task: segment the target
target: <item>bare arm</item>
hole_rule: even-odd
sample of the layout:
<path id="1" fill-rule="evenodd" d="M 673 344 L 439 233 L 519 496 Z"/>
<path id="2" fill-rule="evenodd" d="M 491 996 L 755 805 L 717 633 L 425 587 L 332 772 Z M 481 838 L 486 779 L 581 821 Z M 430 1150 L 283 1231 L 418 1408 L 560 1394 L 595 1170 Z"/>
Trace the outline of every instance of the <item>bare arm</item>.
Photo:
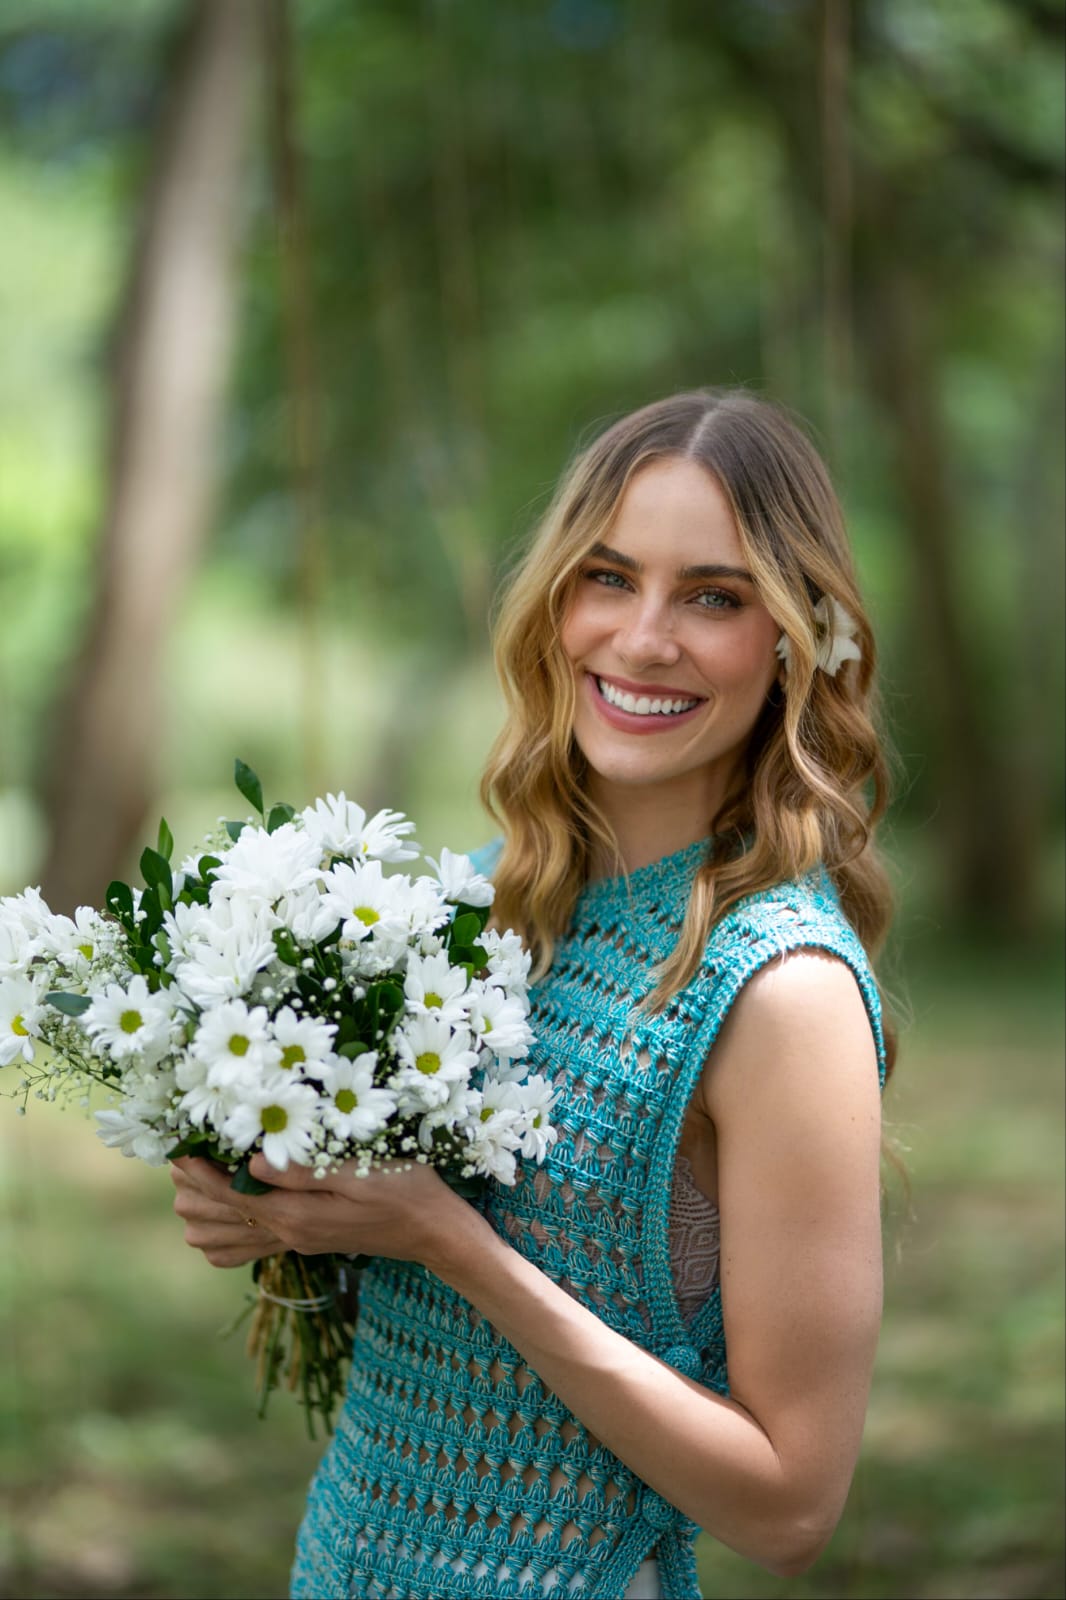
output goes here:
<path id="1" fill-rule="evenodd" d="M 873 1041 L 859 991 L 848 969 L 832 959 L 802 952 L 759 974 L 744 988 L 711 1054 L 700 1092 L 718 1133 L 723 1305 L 729 1353 L 731 1399 L 719 1397 L 617 1334 L 506 1243 L 477 1212 L 457 1199 L 425 1168 L 360 1180 L 339 1175 L 327 1193 L 296 1169 L 280 1179 L 258 1158 L 252 1169 L 285 1185 L 285 1191 L 256 1201 L 256 1213 L 275 1235 L 300 1250 L 360 1249 L 422 1261 L 478 1308 L 593 1434 L 663 1496 L 732 1548 L 783 1576 L 803 1569 L 817 1556 L 839 1518 L 858 1453 L 880 1313 L 879 1109 Z"/>

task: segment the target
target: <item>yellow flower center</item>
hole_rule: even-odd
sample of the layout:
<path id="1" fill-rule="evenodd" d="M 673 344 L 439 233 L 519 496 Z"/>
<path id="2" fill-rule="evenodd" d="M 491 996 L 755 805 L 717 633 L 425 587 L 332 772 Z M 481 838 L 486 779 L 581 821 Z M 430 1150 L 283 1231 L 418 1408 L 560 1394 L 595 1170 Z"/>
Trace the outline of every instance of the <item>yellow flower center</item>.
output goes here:
<path id="1" fill-rule="evenodd" d="M 263 1108 L 261 1112 L 261 1125 L 265 1133 L 277 1133 L 282 1131 L 288 1126 L 288 1114 L 283 1107 L 276 1105 L 270 1105 Z"/>
<path id="2" fill-rule="evenodd" d="M 127 1009 L 120 1014 L 119 1025 L 122 1032 L 128 1035 L 135 1034 L 143 1025 L 143 1016 L 137 1009 Z"/>
<path id="3" fill-rule="evenodd" d="M 443 1004 L 442 998 L 438 993 L 431 991 L 426 991 L 424 998 L 424 1002 L 427 1008 L 440 1008 Z"/>
<path id="4" fill-rule="evenodd" d="M 379 913 L 371 907 L 367 906 L 358 906 L 353 909 L 353 916 L 360 920 L 364 925 L 368 927 L 372 926 L 380 920 Z"/>
<path id="5" fill-rule="evenodd" d="M 230 1053 L 238 1057 L 242 1057 L 246 1055 L 250 1047 L 250 1042 L 247 1036 L 235 1032 L 229 1039 L 227 1047 Z"/>
<path id="6" fill-rule="evenodd" d="M 342 1113 L 346 1114 L 355 1109 L 358 1104 L 357 1095 L 349 1088 L 342 1088 L 335 1096 L 335 1104 Z"/>
<path id="7" fill-rule="evenodd" d="M 415 1064 L 418 1070 L 426 1075 L 433 1075 L 440 1069 L 441 1059 L 438 1053 L 430 1051 L 426 1051 L 417 1056 Z"/>
<path id="8" fill-rule="evenodd" d="M 306 1055 L 302 1046 L 297 1043 L 283 1047 L 281 1058 L 281 1067 L 287 1070 L 299 1063 L 306 1061 Z"/>
<path id="9" fill-rule="evenodd" d="M 29 1037 L 28 1030 L 25 1025 L 21 1013 L 14 1016 L 11 1022 L 11 1030 L 16 1036 L 23 1037 Z"/>
<path id="10" fill-rule="evenodd" d="M 81 944 L 77 947 L 80 953 L 84 956 L 86 960 L 91 960 L 94 953 L 94 946 L 90 943 L 86 942 Z"/>

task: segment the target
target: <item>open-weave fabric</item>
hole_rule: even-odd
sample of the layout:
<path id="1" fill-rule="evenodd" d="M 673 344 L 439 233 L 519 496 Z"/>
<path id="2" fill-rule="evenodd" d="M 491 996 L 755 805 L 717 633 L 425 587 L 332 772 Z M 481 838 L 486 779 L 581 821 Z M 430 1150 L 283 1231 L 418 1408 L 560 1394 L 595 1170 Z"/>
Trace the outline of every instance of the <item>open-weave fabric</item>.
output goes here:
<path id="1" fill-rule="evenodd" d="M 475 1308 L 421 1266 L 378 1259 L 363 1275 L 351 1383 L 334 1440 L 315 1477 L 294 1563 L 293 1596 L 306 1600 L 570 1596 L 618 1600 L 648 1553 L 656 1551 L 664 1600 L 691 1600 L 699 1594 L 692 1551 L 695 1526 L 592 1436 Z M 885 1062 L 878 993 L 861 944 L 841 913 L 835 890 L 824 870 L 746 899 L 717 924 L 698 973 L 659 1015 L 636 1009 L 677 938 L 694 874 L 708 847 L 701 843 L 629 876 L 588 885 L 548 975 L 532 989 L 533 1062 L 561 1091 L 553 1116 L 561 1136 L 542 1166 L 521 1162 L 516 1187 L 490 1186 L 483 1208 L 496 1229 L 512 1246 L 614 1329 L 719 1394 L 729 1392 L 721 1304 L 717 1286 L 694 1317 L 685 1318 L 676 1296 L 668 1249 L 672 1179 L 685 1110 L 718 1029 L 747 979 L 778 956 L 806 946 L 829 951 L 850 965 L 865 999 L 883 1079 Z"/>

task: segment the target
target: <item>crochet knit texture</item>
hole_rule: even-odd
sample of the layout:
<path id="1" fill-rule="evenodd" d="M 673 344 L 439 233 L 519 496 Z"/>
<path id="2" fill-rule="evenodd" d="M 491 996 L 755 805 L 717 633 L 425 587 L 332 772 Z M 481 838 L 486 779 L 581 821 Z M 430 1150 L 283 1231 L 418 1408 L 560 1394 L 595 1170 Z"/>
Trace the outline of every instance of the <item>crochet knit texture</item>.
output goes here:
<path id="1" fill-rule="evenodd" d="M 618 1600 L 643 1559 L 655 1550 L 665 1600 L 694 1600 L 699 1594 L 692 1548 L 696 1527 L 593 1437 L 473 1306 L 418 1264 L 378 1260 L 364 1271 L 350 1387 L 333 1442 L 314 1479 L 293 1570 L 293 1596 L 314 1600 L 367 1596 L 387 1600 L 565 1595 Z M 617 1332 L 718 1393 L 729 1393 L 719 1290 L 687 1321 L 676 1300 L 669 1250 L 671 1180 L 685 1111 L 717 1031 L 746 980 L 775 957 L 806 946 L 829 951 L 847 962 L 860 986 L 876 1041 L 881 1081 L 886 1070 L 879 998 L 862 946 L 841 912 L 835 889 L 824 870 L 744 899 L 713 929 L 700 970 L 659 1015 L 636 1009 L 654 983 L 652 968 L 674 947 L 695 872 L 708 848 L 705 841 L 628 876 L 587 885 L 548 975 L 532 988 L 533 1068 L 551 1077 L 560 1092 L 553 1116 L 561 1136 L 542 1165 L 521 1161 L 515 1188 L 491 1184 L 482 1206 L 498 1233 Z"/>

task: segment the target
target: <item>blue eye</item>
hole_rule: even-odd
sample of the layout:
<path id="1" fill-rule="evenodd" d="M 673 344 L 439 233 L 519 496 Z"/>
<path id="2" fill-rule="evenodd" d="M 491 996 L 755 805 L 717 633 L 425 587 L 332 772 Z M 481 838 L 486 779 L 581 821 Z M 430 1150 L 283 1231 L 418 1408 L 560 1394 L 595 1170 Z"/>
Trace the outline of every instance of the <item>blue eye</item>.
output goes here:
<path id="1" fill-rule="evenodd" d="M 715 589 L 700 590 L 694 598 L 700 608 L 711 610 L 739 609 L 740 602 L 735 596 L 726 591 Z"/>
<path id="2" fill-rule="evenodd" d="M 587 577 L 605 587 L 628 587 L 628 581 L 622 574 L 615 571 L 604 569 L 596 569 L 586 573 Z"/>

